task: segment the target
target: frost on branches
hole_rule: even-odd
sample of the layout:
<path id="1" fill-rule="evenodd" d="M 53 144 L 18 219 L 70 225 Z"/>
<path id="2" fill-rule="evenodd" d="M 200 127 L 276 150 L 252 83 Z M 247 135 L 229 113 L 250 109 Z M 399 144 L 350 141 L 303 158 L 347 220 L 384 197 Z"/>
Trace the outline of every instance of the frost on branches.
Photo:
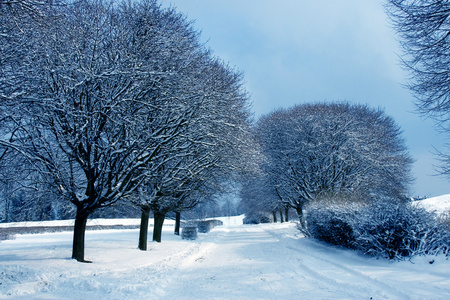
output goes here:
<path id="1" fill-rule="evenodd" d="M 265 158 L 262 168 L 268 183 L 276 196 L 276 200 L 296 209 L 303 227 L 306 228 L 303 211 L 306 204 L 323 198 L 356 199 L 369 199 L 376 195 L 388 195 L 394 198 L 402 198 L 410 181 L 410 168 L 412 161 L 400 136 L 400 130 L 393 120 L 380 110 L 371 109 L 366 106 L 343 103 L 331 104 L 324 103 L 299 105 L 288 109 L 279 110 L 262 117 L 257 123 L 256 134 Z"/>
<path id="2" fill-rule="evenodd" d="M 41 22 L 28 22 L 26 17 L 15 32 L 7 35 L 2 53 L 9 49 L 22 52 L 20 59 L 4 60 L 9 73 L 0 79 L 1 95 L 15 95 L 14 99 L 2 102 L 1 156 L 14 152 L 44 184 L 64 200 L 73 203 L 76 208 L 76 216 L 72 257 L 84 262 L 84 235 L 87 217 L 94 211 L 120 201 L 131 201 L 141 207 L 149 206 L 157 213 L 193 206 L 191 190 L 201 190 L 217 181 L 211 170 L 232 170 L 245 147 L 236 145 L 246 141 L 248 121 L 247 95 L 242 87 L 242 76 L 215 58 L 198 42 L 198 33 L 184 17 L 173 9 L 163 9 L 153 0 L 117 4 L 86 0 L 73 5 L 53 5 Z M 4 17 L 2 9 L 2 22 L 8 22 Z"/>

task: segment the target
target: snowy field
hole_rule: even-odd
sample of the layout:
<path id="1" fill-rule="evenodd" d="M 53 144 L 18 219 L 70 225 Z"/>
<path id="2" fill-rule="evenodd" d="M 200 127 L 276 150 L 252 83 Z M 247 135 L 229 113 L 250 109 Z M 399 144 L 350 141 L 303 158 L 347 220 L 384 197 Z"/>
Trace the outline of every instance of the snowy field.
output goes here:
<path id="1" fill-rule="evenodd" d="M 15 299 L 450 299 L 450 261 L 442 257 L 422 257 L 403 262 L 392 262 L 362 256 L 352 251 L 337 248 L 305 238 L 296 230 L 295 223 L 248 225 L 242 225 L 242 217 L 223 218 L 224 226 L 214 228 L 210 233 L 202 234 L 194 241 L 187 241 L 173 235 L 173 222 L 168 222 L 164 229 L 162 243 L 149 242 L 149 250 L 145 252 L 137 250 L 138 229 L 86 231 L 86 259 L 93 260 L 93 264 L 83 264 L 70 259 L 71 253 L 72 232 L 17 235 L 15 240 L 0 241 L 0 298 Z M 107 221 L 116 225 L 120 220 Z M 137 221 L 125 220 L 126 225 Z M 92 220 L 98 223 L 107 222 L 102 220 Z"/>

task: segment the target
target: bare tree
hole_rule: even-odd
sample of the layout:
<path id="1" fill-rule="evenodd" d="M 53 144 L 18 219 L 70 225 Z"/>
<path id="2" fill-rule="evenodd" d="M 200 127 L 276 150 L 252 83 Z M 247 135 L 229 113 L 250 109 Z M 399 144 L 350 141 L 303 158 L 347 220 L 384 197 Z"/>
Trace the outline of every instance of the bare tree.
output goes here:
<path id="1" fill-rule="evenodd" d="M 450 109 L 450 71 L 448 67 L 450 63 L 450 19 L 450 2 L 438 0 L 421 0 L 417 1 L 405 0 L 389 0 L 386 7 L 394 27 L 400 38 L 400 44 L 404 51 L 402 63 L 411 74 L 407 86 L 416 96 L 416 104 L 420 113 L 435 119 L 445 133 L 449 133 Z M 441 158 L 441 173 L 450 178 L 450 154 L 438 153 Z"/>
<path id="2" fill-rule="evenodd" d="M 12 126 L 2 137 L 1 146 L 20 153 L 33 169 L 60 191 L 62 196 L 77 207 L 72 257 L 84 262 L 84 236 L 87 217 L 95 210 L 133 196 L 142 182 L 150 175 L 152 162 L 161 160 L 161 149 L 171 142 L 192 113 L 193 108 L 187 99 L 171 93 L 182 75 L 177 70 L 177 66 L 185 63 L 181 57 L 175 55 L 174 47 L 184 42 L 184 38 L 170 32 L 177 27 L 167 19 L 168 12 L 160 9 L 155 1 L 143 1 L 141 8 L 147 12 L 147 17 L 133 18 L 126 14 L 126 4 L 119 10 L 113 5 L 107 5 L 99 1 L 80 1 L 75 5 L 58 7 L 57 16 L 48 20 L 48 26 L 35 31 L 32 35 L 25 36 L 34 42 L 19 66 L 25 70 L 23 78 L 31 88 L 25 91 L 14 106 L 18 113 L 10 117 Z M 144 31 L 140 23 L 155 23 L 159 26 L 148 26 Z M 178 118 L 178 111 L 184 117 Z"/>
<path id="3" fill-rule="evenodd" d="M 199 203 L 200 199 L 205 199 L 199 195 L 215 193 L 219 188 L 221 178 L 235 174 L 251 165 L 249 151 L 250 142 L 249 128 L 250 128 L 246 94 L 242 87 L 242 76 L 216 59 L 207 52 L 191 65 L 196 67 L 185 75 L 188 80 L 183 86 L 182 95 L 189 98 L 195 109 L 179 136 L 172 140 L 171 146 L 160 150 L 165 153 L 160 156 L 162 161 L 152 163 L 156 168 L 145 182 L 145 191 L 139 199 L 138 205 L 142 207 L 141 229 L 139 249 L 146 250 L 147 222 L 150 210 L 153 211 L 155 222 L 153 234 L 153 240 L 160 243 L 162 227 L 166 213 L 170 211 L 180 212 L 181 210 L 190 209 Z"/>
<path id="4" fill-rule="evenodd" d="M 241 87 L 241 75 L 226 67 L 198 42 L 198 34 L 184 16 L 171 9 L 163 11 L 162 16 L 160 11 L 148 9 L 145 3 L 128 3 L 121 6 L 124 15 L 133 20 L 136 29 L 132 38 L 140 45 L 148 45 L 152 50 L 155 43 L 149 45 L 148 34 L 157 39 L 165 48 L 155 56 L 149 56 L 147 52 L 140 54 L 157 63 L 158 67 L 169 72 L 170 77 L 162 77 L 157 84 L 162 96 L 172 102 L 165 101 L 163 106 L 153 112 L 149 127 L 150 132 L 158 132 L 158 136 L 171 137 L 164 144 L 155 148 L 155 156 L 145 163 L 145 178 L 133 202 L 141 208 L 141 225 L 138 249 L 145 250 L 147 242 L 148 218 L 152 210 L 155 220 L 153 240 L 160 242 L 162 225 L 167 212 L 192 207 L 199 201 L 194 201 L 192 196 L 212 182 L 211 169 L 227 165 L 226 159 L 236 158 L 236 151 L 224 151 L 225 147 L 230 148 L 238 143 L 237 139 L 245 134 L 248 118 L 246 107 L 247 98 Z"/>
<path id="5" fill-rule="evenodd" d="M 239 196 L 240 197 L 239 210 L 247 216 L 245 222 L 252 223 L 260 223 L 263 219 L 267 219 L 269 215 L 273 215 L 273 221 L 277 222 L 277 213 L 280 207 L 280 200 L 275 191 L 275 188 L 270 183 L 267 174 L 262 173 L 260 174 L 249 174 L 243 181 Z"/>
<path id="6" fill-rule="evenodd" d="M 50 1 L 46 0 L 0 0 L 0 7 L 9 11 L 11 18 L 21 18 L 25 16 L 29 16 L 38 19 L 42 17 L 46 16 L 48 8 L 51 6 L 55 6 L 63 4 L 57 0 Z M 9 19 L 11 23 L 14 23 L 13 20 Z"/>
<path id="7" fill-rule="evenodd" d="M 257 123 L 258 133 L 263 151 L 267 158 L 267 162 L 264 168 L 268 175 L 271 184 L 282 201 L 297 210 L 300 220 L 303 225 L 303 206 L 309 202 L 325 197 L 339 197 L 343 199 L 361 195 L 369 200 L 372 194 L 386 194 L 401 198 L 406 191 L 409 181 L 411 160 L 408 155 L 403 141 L 400 137 L 400 131 L 391 118 L 387 117 L 380 111 L 370 109 L 364 106 L 352 106 L 348 104 L 308 104 L 296 106 L 290 109 L 277 111 L 261 118 Z"/>

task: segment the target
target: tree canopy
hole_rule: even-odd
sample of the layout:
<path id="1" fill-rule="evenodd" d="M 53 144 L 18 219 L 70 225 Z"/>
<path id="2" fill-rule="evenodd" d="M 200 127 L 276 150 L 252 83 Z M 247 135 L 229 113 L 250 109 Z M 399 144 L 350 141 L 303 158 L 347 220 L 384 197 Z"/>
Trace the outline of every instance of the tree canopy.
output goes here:
<path id="1" fill-rule="evenodd" d="M 393 120 L 380 110 L 371 109 L 366 106 L 343 103 L 333 104 L 322 103 L 298 105 L 288 109 L 281 109 L 262 117 L 257 123 L 257 137 L 266 160 L 263 166 L 271 186 L 282 201 L 295 208 L 302 219 L 302 209 L 306 203 L 327 197 L 347 199 L 353 197 L 370 199 L 382 195 L 388 195 L 400 199 L 405 195 L 410 179 L 410 169 L 412 161 L 400 136 L 400 130 Z"/>
<path id="2" fill-rule="evenodd" d="M 20 154 L 24 163 L 62 198 L 71 202 L 77 207 L 72 257 L 84 262 L 84 234 L 87 217 L 97 209 L 122 201 L 129 201 L 145 191 L 145 202 L 133 201 L 141 206 L 148 204 L 156 212 L 164 212 L 175 208 L 173 198 L 185 199 L 189 189 L 197 189 L 207 181 L 216 183 L 210 173 L 211 167 L 224 172 L 237 168 L 235 161 L 247 155 L 237 155 L 242 148 L 235 145 L 245 142 L 249 116 L 246 93 L 242 86 L 242 75 L 222 62 L 199 42 L 199 34 L 185 17 L 172 8 L 164 9 L 154 0 L 115 3 L 98 0 L 85 0 L 56 6 L 48 5 L 42 22 L 33 22 L 25 17 L 18 27 L 10 26 L 11 31 L 1 36 L 4 42 L 2 52 L 11 56 L 2 63 L 7 72 L 0 75 L 0 90 L 2 97 L 2 134 L 0 142 L 1 150 Z M 1 21 L 9 24 L 5 12 Z"/>

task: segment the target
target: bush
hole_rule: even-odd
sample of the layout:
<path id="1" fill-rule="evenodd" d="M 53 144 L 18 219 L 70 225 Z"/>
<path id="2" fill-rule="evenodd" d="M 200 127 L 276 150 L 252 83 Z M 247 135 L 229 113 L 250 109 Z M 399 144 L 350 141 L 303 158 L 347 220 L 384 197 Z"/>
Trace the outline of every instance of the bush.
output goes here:
<path id="1" fill-rule="evenodd" d="M 198 222 L 198 232 L 203 233 L 207 233 L 212 229 L 214 228 L 214 222 L 211 220 L 205 220 L 207 221 L 202 221 Z"/>
<path id="2" fill-rule="evenodd" d="M 399 260 L 417 255 L 435 255 L 442 253 L 449 256 L 450 242 L 450 233 L 442 221 L 440 217 L 423 209 L 407 203 L 397 205 L 375 204 L 363 210 L 360 215 L 361 226 L 354 226 L 355 234 L 355 247 L 367 254 L 393 259 Z"/>
<path id="3" fill-rule="evenodd" d="M 214 219 L 210 220 L 206 220 L 197 222 L 198 232 L 203 233 L 207 233 L 217 226 L 222 226 L 223 224 L 223 222 L 219 220 Z"/>
<path id="4" fill-rule="evenodd" d="M 210 221 L 214 222 L 213 223 L 214 227 L 219 226 L 223 226 L 223 222 L 219 220 L 215 219 L 214 219 Z"/>
<path id="5" fill-rule="evenodd" d="M 395 203 L 382 201 L 368 205 L 358 204 L 335 204 L 328 202 L 319 202 L 309 206 L 306 217 L 308 234 L 314 238 L 336 245 L 359 250 L 366 254 L 378 257 L 400 260 L 417 255 L 435 255 L 439 254 L 450 255 L 450 231 L 446 222 L 435 214 L 407 203 Z"/>
<path id="6" fill-rule="evenodd" d="M 266 223 L 270 223 L 270 218 L 265 215 L 261 214 L 253 214 L 246 216 L 243 220 L 243 224 L 255 224 Z"/>
<path id="7" fill-rule="evenodd" d="M 307 228 L 306 235 L 331 244 L 350 248 L 353 244 L 354 240 L 353 225 L 350 223 L 352 219 L 351 217 L 353 213 L 347 209 L 342 209 L 345 208 L 336 205 L 326 206 L 322 206 L 325 202 L 321 202 L 308 206 L 306 217 Z"/>
<path id="8" fill-rule="evenodd" d="M 197 227 L 191 226 L 189 227 L 184 227 L 182 231 L 182 239 L 195 240 L 197 237 Z"/>
<path id="9" fill-rule="evenodd" d="M 15 235 L 8 232 L 7 233 L 5 229 L 2 229 L 2 231 L 0 231 L 0 243 L 3 240 L 10 240 L 15 239 Z"/>

